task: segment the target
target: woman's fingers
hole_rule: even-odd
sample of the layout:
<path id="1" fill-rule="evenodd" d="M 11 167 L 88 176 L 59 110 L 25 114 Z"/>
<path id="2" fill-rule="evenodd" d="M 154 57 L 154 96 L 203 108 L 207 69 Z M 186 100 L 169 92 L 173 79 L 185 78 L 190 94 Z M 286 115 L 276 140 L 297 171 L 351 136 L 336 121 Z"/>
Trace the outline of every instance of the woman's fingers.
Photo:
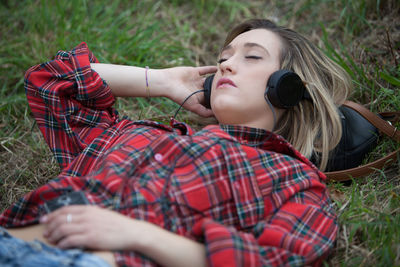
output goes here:
<path id="1" fill-rule="evenodd" d="M 74 235 L 81 235 L 85 232 L 83 228 L 77 223 L 63 223 L 57 228 L 48 234 L 47 239 L 50 243 L 56 244 L 58 246 L 64 239 Z"/>
<path id="2" fill-rule="evenodd" d="M 51 243 L 61 248 L 71 248 L 75 247 L 92 249 L 109 250 L 134 249 L 138 246 L 138 242 L 142 240 L 143 230 L 145 226 L 147 230 L 149 224 L 135 220 L 111 210 L 94 206 L 68 206 L 60 209 L 42 218 L 41 221 L 45 226 L 44 233 L 45 238 Z"/>
<path id="3" fill-rule="evenodd" d="M 86 206 L 78 206 L 70 206 L 61 208 L 41 218 L 40 222 L 45 224 L 44 237 L 48 239 L 52 243 L 56 243 L 65 236 L 71 234 L 75 232 L 80 233 L 81 225 L 81 218 L 85 211 Z"/>
<path id="4" fill-rule="evenodd" d="M 217 67 L 215 66 L 200 66 L 202 67 L 197 67 L 198 71 L 200 75 L 204 75 L 214 73 L 217 71 Z"/>
<path id="5" fill-rule="evenodd" d="M 204 105 L 198 104 L 196 105 L 194 105 L 187 109 L 189 110 L 199 115 L 199 116 L 206 117 L 212 117 L 214 115 L 211 109 L 208 109 L 203 106 Z"/>
<path id="6" fill-rule="evenodd" d="M 130 226 L 133 220 L 112 211 L 94 206 L 72 206 L 64 207 L 46 216 L 40 220 L 45 225 L 44 236 L 49 242 L 61 248 L 80 247 L 95 249 L 116 249 L 123 248 L 125 243 L 131 242 L 131 238 L 128 238 L 126 229 L 131 229 L 128 231 L 133 231 Z"/>
<path id="7" fill-rule="evenodd" d="M 88 237 L 85 233 L 74 233 L 66 236 L 57 243 L 57 247 L 64 249 L 70 248 L 85 247 L 88 245 L 86 244 L 91 242 L 90 241 Z"/>
<path id="8" fill-rule="evenodd" d="M 65 215 L 69 213 L 79 213 L 81 212 L 88 206 L 84 205 L 72 205 L 70 206 L 65 206 L 54 211 L 48 214 L 47 214 L 40 219 L 40 222 L 45 223 L 46 223 L 60 217 L 63 213 Z"/>
<path id="9" fill-rule="evenodd" d="M 51 231 L 56 227 L 64 222 L 72 222 L 73 219 L 75 222 L 79 219 L 79 215 L 83 212 L 85 206 L 67 206 L 59 209 L 53 212 L 42 217 L 40 220 L 41 223 L 45 223 L 46 225 L 47 230 Z"/>

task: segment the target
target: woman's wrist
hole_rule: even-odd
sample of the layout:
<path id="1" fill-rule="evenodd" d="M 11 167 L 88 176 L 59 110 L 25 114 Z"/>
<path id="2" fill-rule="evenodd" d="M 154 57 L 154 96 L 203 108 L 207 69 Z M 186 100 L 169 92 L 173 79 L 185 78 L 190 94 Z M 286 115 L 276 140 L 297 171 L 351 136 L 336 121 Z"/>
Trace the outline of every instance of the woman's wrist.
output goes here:
<path id="1" fill-rule="evenodd" d="M 124 97 L 157 97 L 164 96 L 169 97 L 169 92 L 168 94 L 170 79 L 167 73 L 169 69 L 148 69 L 141 67 L 109 64 L 95 63 L 91 63 L 91 68 L 97 72 L 103 80 L 105 80 L 110 87 L 112 92 L 115 96 Z"/>
<path id="2" fill-rule="evenodd" d="M 156 225 L 143 221 L 135 221 L 138 223 L 135 228 L 137 233 L 133 234 L 134 242 L 130 249 L 140 252 L 164 266 L 172 266 L 176 267 L 183 266 L 206 266 L 206 253 L 204 244 L 202 244 L 168 231 Z"/>
<path id="3" fill-rule="evenodd" d="M 147 248 L 152 246 L 155 239 L 155 232 L 157 232 L 157 226 L 151 223 L 145 221 L 137 220 L 133 220 L 133 225 L 129 226 L 126 233 L 129 233 L 129 243 L 126 247 L 127 250 L 132 250 L 136 251 L 141 252 L 145 251 Z"/>
<path id="4" fill-rule="evenodd" d="M 149 94 L 150 97 L 170 97 L 170 93 L 171 87 L 169 84 L 170 78 L 168 78 L 168 69 L 147 69 L 147 74 L 145 73 L 144 79 L 148 78 L 147 79 Z"/>

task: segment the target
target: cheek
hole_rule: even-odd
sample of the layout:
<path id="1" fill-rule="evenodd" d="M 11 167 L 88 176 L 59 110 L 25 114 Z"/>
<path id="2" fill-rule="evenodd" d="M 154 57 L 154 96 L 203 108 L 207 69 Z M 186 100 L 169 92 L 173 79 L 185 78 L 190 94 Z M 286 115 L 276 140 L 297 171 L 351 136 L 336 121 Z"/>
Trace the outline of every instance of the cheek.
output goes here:
<path id="1" fill-rule="evenodd" d="M 258 69 L 249 69 L 243 79 L 243 83 L 249 85 L 258 91 L 262 90 L 263 91 L 265 90 L 268 82 L 268 80 L 271 75 L 274 71 L 274 67 L 273 69 L 272 66 L 266 65 L 267 66 L 256 68 Z"/>
<path id="2" fill-rule="evenodd" d="M 213 82 L 212 80 L 212 85 L 211 87 L 212 91 L 215 91 L 216 86 L 218 81 L 221 77 L 219 70 L 214 74 Z"/>
<path id="3" fill-rule="evenodd" d="M 246 88 L 245 92 L 248 93 L 250 93 L 256 97 L 263 97 L 267 87 L 267 79 L 265 78 L 260 78 L 260 76 L 254 76 L 253 79 L 249 79 L 246 83 Z"/>

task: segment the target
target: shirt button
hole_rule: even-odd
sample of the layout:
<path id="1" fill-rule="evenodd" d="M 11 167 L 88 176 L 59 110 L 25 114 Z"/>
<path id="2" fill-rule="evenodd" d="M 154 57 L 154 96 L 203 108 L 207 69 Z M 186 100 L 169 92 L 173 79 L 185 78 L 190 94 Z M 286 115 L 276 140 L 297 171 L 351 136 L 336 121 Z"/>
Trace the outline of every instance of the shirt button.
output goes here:
<path id="1" fill-rule="evenodd" d="M 156 161 L 157 161 L 161 162 L 163 158 L 162 154 L 158 153 L 156 153 L 154 157 Z"/>
<path id="2" fill-rule="evenodd" d="M 234 185 L 235 188 L 239 190 L 241 187 L 240 183 L 239 182 L 235 182 Z"/>

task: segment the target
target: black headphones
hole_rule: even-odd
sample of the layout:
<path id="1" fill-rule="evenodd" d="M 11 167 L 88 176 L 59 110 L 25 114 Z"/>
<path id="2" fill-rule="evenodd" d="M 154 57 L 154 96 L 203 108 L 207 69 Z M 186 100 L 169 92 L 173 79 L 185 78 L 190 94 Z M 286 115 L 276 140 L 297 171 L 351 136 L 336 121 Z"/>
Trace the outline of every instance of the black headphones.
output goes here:
<path id="1" fill-rule="evenodd" d="M 275 107 L 287 109 L 296 106 L 302 99 L 306 99 L 311 100 L 309 93 L 308 93 L 304 84 L 299 76 L 295 73 L 291 71 L 285 70 L 278 70 L 271 75 L 268 81 L 265 93 L 267 95 L 268 99 Z M 214 76 L 214 75 L 207 77 L 203 85 L 204 89 L 205 104 L 204 104 L 207 108 L 211 108 L 210 104 L 211 88 Z"/>

